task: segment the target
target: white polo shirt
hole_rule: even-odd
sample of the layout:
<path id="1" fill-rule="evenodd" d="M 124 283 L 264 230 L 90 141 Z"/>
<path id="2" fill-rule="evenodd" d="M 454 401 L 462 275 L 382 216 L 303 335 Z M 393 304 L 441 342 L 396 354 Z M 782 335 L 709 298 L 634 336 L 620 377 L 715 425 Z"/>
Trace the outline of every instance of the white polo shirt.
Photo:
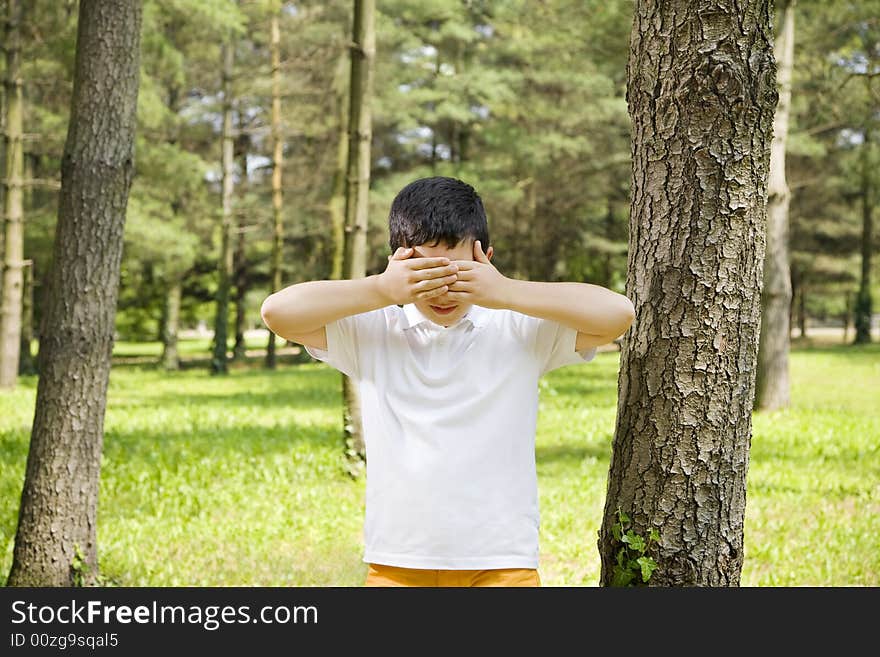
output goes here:
<path id="1" fill-rule="evenodd" d="M 539 376 L 561 366 L 592 361 L 597 348 L 575 352 L 576 330 L 558 323 L 509 310 L 471 306 L 466 315 L 447 329 L 429 320 L 411 303 L 349 316 L 326 325 L 327 351 L 307 346 L 307 352 L 358 381 L 366 452 L 365 562 L 413 568 L 446 569 L 538 568 L 539 516 L 535 450 Z"/>

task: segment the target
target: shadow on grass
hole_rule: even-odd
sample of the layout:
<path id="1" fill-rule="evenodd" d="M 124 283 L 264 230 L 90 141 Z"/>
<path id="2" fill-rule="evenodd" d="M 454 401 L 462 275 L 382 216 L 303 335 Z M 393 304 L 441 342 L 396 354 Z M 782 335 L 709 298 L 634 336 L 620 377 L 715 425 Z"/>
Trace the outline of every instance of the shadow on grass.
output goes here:
<path id="1" fill-rule="evenodd" d="M 207 393 L 189 392 L 154 395 L 142 400 L 119 404 L 127 407 L 188 406 L 193 405 L 201 407 L 227 407 L 231 404 L 257 407 L 265 409 L 285 409 L 293 411 L 308 408 L 341 408 L 341 391 L 337 394 L 325 386 L 292 390 L 281 390 L 261 392 Z"/>
<path id="2" fill-rule="evenodd" d="M 322 448 L 337 446 L 342 449 L 342 427 L 337 428 L 316 424 L 301 424 L 292 420 L 270 427 L 262 426 L 240 425 L 227 428 L 208 427 L 201 429 L 182 431 L 122 431 L 112 428 L 105 433 L 104 454 L 114 460 L 124 460 L 129 463 L 138 459 L 151 463 L 159 462 L 174 463 L 173 455 L 186 453 L 188 459 L 204 456 L 234 460 L 242 456 L 261 456 L 277 452 L 289 451 L 292 445 Z"/>
<path id="3" fill-rule="evenodd" d="M 610 460 L 611 449 L 609 440 L 608 446 L 597 445 L 592 443 L 584 445 L 562 445 L 542 446 L 536 447 L 536 460 L 539 468 L 542 464 L 560 462 L 575 464 L 587 459 Z"/>

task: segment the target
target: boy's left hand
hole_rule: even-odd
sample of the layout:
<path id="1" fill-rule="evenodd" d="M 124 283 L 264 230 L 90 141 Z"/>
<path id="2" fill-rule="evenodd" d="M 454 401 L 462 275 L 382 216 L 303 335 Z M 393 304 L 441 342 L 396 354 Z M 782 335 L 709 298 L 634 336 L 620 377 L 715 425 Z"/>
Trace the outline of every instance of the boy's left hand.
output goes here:
<path id="1" fill-rule="evenodd" d="M 483 251 L 480 243 L 478 239 L 474 243 L 474 260 L 454 260 L 453 263 L 458 266 L 457 281 L 452 284 L 447 292 L 436 299 L 441 302 L 446 301 L 457 302 L 465 304 L 475 304 L 488 308 L 503 308 L 505 302 L 507 286 L 510 280 L 499 272 Z"/>

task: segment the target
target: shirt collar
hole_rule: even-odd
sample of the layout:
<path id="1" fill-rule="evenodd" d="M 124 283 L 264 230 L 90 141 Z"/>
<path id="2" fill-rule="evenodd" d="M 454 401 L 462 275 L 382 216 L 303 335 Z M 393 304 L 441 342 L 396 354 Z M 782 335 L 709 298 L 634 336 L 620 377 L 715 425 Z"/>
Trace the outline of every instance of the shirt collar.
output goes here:
<path id="1" fill-rule="evenodd" d="M 406 321 L 403 327 L 405 329 L 411 328 L 423 322 L 434 323 L 427 317 L 416 307 L 414 303 L 403 304 L 403 311 Z M 476 328 L 482 327 L 488 319 L 489 315 L 488 309 L 474 304 L 469 309 L 460 321 L 469 321 Z"/>

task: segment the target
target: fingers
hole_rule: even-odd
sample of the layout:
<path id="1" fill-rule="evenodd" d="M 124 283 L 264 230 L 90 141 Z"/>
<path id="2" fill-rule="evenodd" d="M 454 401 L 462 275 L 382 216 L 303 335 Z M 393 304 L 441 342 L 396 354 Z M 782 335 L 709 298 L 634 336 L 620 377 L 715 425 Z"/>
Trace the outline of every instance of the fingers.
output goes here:
<path id="1" fill-rule="evenodd" d="M 449 285 L 450 292 L 473 292 L 474 288 L 474 284 L 470 283 L 463 282 L 459 280 Z"/>
<path id="2" fill-rule="evenodd" d="M 420 269 L 415 271 L 411 276 L 413 281 L 418 281 L 449 276 L 449 275 L 458 273 L 458 267 L 451 263 L 445 266 L 426 269 Z"/>
<path id="3" fill-rule="evenodd" d="M 439 278 L 433 278 L 421 281 L 415 284 L 413 288 L 415 291 L 420 292 L 438 287 L 439 286 L 449 286 L 456 282 L 457 279 L 455 274 L 450 275 Z"/>
<path id="4" fill-rule="evenodd" d="M 410 268 L 415 270 L 422 269 L 446 266 L 446 265 L 450 264 L 450 259 L 443 257 L 432 257 L 430 258 L 412 258 L 407 264 Z"/>
<path id="5" fill-rule="evenodd" d="M 450 290 L 445 294 L 445 298 L 452 301 L 473 302 L 473 294 L 470 292 L 459 292 Z"/>
<path id="6" fill-rule="evenodd" d="M 393 259 L 396 260 L 402 260 L 407 258 L 411 255 L 413 251 L 412 247 L 398 247 L 394 253 L 388 257 L 389 261 Z"/>
<path id="7" fill-rule="evenodd" d="M 490 262 L 488 258 L 483 251 L 481 244 L 479 240 L 475 240 L 474 245 L 474 257 L 476 261 L 486 264 Z"/>
<path id="8" fill-rule="evenodd" d="M 416 296 L 417 299 L 424 299 L 431 298 L 445 294 L 448 292 L 448 285 L 442 285 L 442 286 L 429 290 L 418 293 Z"/>
<path id="9" fill-rule="evenodd" d="M 460 271 L 466 270 L 470 270 L 474 269 L 474 261 L 470 260 L 456 260 L 451 263 L 456 265 Z"/>

